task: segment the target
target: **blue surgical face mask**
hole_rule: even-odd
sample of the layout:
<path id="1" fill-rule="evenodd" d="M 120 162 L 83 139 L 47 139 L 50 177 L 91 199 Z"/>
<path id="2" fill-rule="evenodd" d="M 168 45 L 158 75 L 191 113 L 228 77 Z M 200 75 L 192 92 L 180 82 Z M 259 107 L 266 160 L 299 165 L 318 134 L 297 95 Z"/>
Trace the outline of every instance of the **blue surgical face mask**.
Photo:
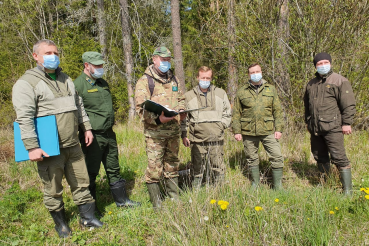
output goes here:
<path id="1" fill-rule="evenodd" d="M 91 76 L 96 79 L 101 78 L 102 78 L 102 77 L 104 73 L 104 68 L 94 68 L 94 72 L 90 71 Z"/>
<path id="2" fill-rule="evenodd" d="M 205 89 L 209 88 L 210 84 L 211 81 L 209 81 L 199 80 L 199 85 L 201 89 Z"/>
<path id="3" fill-rule="evenodd" d="M 158 68 L 161 72 L 166 73 L 171 67 L 171 63 L 168 61 L 160 61 L 160 66 Z"/>
<path id="4" fill-rule="evenodd" d="M 260 73 L 254 73 L 256 74 L 251 74 L 250 78 L 252 82 L 256 83 L 260 81 L 262 78 L 262 74 Z"/>
<path id="5" fill-rule="evenodd" d="M 51 70 L 54 70 L 59 66 L 60 62 L 59 57 L 53 54 L 54 55 L 45 55 L 43 56 L 44 62 L 43 64 L 42 64 L 44 68 Z"/>
<path id="6" fill-rule="evenodd" d="M 315 69 L 317 69 L 317 71 L 320 75 L 324 75 L 329 74 L 327 73 L 331 70 L 331 66 L 330 64 L 327 64 L 319 66 Z"/>

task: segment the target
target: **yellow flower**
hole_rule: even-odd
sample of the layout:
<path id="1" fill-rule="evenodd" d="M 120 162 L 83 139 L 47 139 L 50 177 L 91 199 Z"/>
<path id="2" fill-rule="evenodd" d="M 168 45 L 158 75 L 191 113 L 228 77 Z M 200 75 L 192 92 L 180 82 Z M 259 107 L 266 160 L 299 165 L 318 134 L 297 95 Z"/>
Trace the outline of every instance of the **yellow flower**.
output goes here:
<path id="1" fill-rule="evenodd" d="M 226 228 L 229 228 L 228 224 L 227 226 L 226 224 Z"/>
<path id="2" fill-rule="evenodd" d="M 256 211 L 260 211 L 264 209 L 263 208 L 259 206 L 256 206 L 255 209 Z"/>
<path id="3" fill-rule="evenodd" d="M 307 220 L 310 220 L 310 218 L 307 218 Z"/>
<path id="4" fill-rule="evenodd" d="M 274 200 L 277 204 L 279 201 L 279 199 L 277 198 Z"/>
<path id="5" fill-rule="evenodd" d="M 219 206 L 223 204 L 225 202 L 223 200 L 219 200 L 218 203 Z"/>
<path id="6" fill-rule="evenodd" d="M 364 192 L 367 194 L 369 194 L 369 189 L 365 189 Z"/>
<path id="7" fill-rule="evenodd" d="M 112 211 L 109 211 L 108 213 L 109 215 L 112 214 Z"/>
<path id="8" fill-rule="evenodd" d="M 210 204 L 212 204 L 216 203 L 216 200 L 212 199 L 210 202 Z"/>
<path id="9" fill-rule="evenodd" d="M 360 188 L 360 191 L 365 191 L 365 188 Z"/>
<path id="10" fill-rule="evenodd" d="M 334 207 L 336 208 L 334 209 L 338 211 L 340 209 L 338 207 Z"/>
<path id="11" fill-rule="evenodd" d="M 369 200 L 369 195 L 365 195 L 365 198 Z"/>
<path id="12" fill-rule="evenodd" d="M 332 215 L 336 213 L 333 211 L 329 211 L 329 215 L 330 214 Z"/>
<path id="13" fill-rule="evenodd" d="M 223 203 L 220 207 L 222 210 L 226 210 L 228 205 L 224 204 Z"/>

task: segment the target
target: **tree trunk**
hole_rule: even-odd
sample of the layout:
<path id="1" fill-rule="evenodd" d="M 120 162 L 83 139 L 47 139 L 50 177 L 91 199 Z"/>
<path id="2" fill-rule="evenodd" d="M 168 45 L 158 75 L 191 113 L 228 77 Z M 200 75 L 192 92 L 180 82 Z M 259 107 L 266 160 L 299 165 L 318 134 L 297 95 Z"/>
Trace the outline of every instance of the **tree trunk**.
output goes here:
<path id="1" fill-rule="evenodd" d="M 129 19 L 128 0 L 120 0 L 121 15 L 122 31 L 123 40 L 123 44 L 125 63 L 126 72 L 127 86 L 129 105 L 129 123 L 134 119 L 135 112 L 134 93 L 132 85 L 133 79 L 132 75 L 133 73 L 133 65 L 132 50 L 131 31 L 131 27 Z"/>
<path id="2" fill-rule="evenodd" d="M 183 94 L 186 90 L 185 83 L 185 78 L 183 66 L 182 48 L 181 41 L 181 37 L 180 16 L 180 5 L 179 0 L 171 0 L 171 11 L 172 23 L 173 47 L 174 59 L 176 76 L 178 77 L 179 81 L 179 86 Z"/>
<path id="3" fill-rule="evenodd" d="M 106 23 L 104 13 L 104 0 L 97 0 L 97 10 L 98 8 L 97 14 L 98 28 L 99 38 L 99 42 L 102 50 L 101 54 L 102 52 L 103 57 L 105 57 L 107 53 L 106 42 Z"/>
<path id="4" fill-rule="evenodd" d="M 235 56 L 235 45 L 236 41 L 235 32 L 235 27 L 234 8 L 234 4 L 235 4 L 234 0 L 229 0 L 228 4 L 228 59 L 228 80 L 227 93 L 230 100 L 231 105 L 233 105 L 237 89 L 237 67 L 236 69 L 234 54 Z"/>

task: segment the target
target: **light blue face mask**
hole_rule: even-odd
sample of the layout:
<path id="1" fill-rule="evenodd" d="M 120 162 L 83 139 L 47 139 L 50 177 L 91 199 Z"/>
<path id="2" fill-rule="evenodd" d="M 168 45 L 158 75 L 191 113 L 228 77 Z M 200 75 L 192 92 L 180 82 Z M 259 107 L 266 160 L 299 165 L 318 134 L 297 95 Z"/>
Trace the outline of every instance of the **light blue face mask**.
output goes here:
<path id="1" fill-rule="evenodd" d="M 256 74 L 251 74 L 250 78 L 252 82 L 256 83 L 260 81 L 262 78 L 262 74 L 260 73 L 254 73 Z"/>
<path id="2" fill-rule="evenodd" d="M 54 55 L 45 55 L 43 56 L 44 62 L 43 64 L 42 64 L 44 68 L 51 70 L 54 70 L 59 66 L 60 62 L 59 57 L 53 54 Z"/>
<path id="3" fill-rule="evenodd" d="M 209 88 L 210 84 L 211 81 L 207 81 L 201 80 L 199 81 L 199 85 L 201 89 L 205 89 Z"/>
<path id="4" fill-rule="evenodd" d="M 104 73 L 104 68 L 94 68 L 94 72 L 90 72 L 91 76 L 96 79 L 101 78 L 102 78 L 102 77 Z"/>
<path id="5" fill-rule="evenodd" d="M 328 74 L 328 73 L 331 69 L 331 65 L 329 64 L 325 64 L 327 65 L 322 65 L 317 67 L 317 71 L 320 75 L 324 75 Z"/>
<path id="6" fill-rule="evenodd" d="M 171 63 L 168 61 L 160 61 L 160 66 L 158 68 L 161 72 L 166 73 L 171 67 Z"/>

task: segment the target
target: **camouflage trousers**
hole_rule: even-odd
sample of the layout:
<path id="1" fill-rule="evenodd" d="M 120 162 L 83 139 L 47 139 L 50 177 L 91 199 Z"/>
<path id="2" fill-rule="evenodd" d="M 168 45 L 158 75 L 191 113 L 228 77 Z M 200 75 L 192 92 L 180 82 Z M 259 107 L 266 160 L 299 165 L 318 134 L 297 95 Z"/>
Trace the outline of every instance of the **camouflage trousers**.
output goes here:
<path id="1" fill-rule="evenodd" d="M 224 154 L 223 141 L 215 142 L 193 143 L 191 145 L 191 158 L 192 166 L 191 171 L 192 175 L 196 178 L 201 178 L 211 181 L 220 175 L 224 175 L 225 171 L 225 165 L 223 157 Z"/>
<path id="2" fill-rule="evenodd" d="M 178 157 L 179 147 L 180 140 L 178 136 L 171 138 L 158 138 L 146 137 L 146 149 L 148 160 L 148 166 L 145 173 L 145 179 L 146 183 L 152 183 L 159 182 L 162 177 L 167 178 L 173 178 L 178 176 L 179 161 Z"/>

